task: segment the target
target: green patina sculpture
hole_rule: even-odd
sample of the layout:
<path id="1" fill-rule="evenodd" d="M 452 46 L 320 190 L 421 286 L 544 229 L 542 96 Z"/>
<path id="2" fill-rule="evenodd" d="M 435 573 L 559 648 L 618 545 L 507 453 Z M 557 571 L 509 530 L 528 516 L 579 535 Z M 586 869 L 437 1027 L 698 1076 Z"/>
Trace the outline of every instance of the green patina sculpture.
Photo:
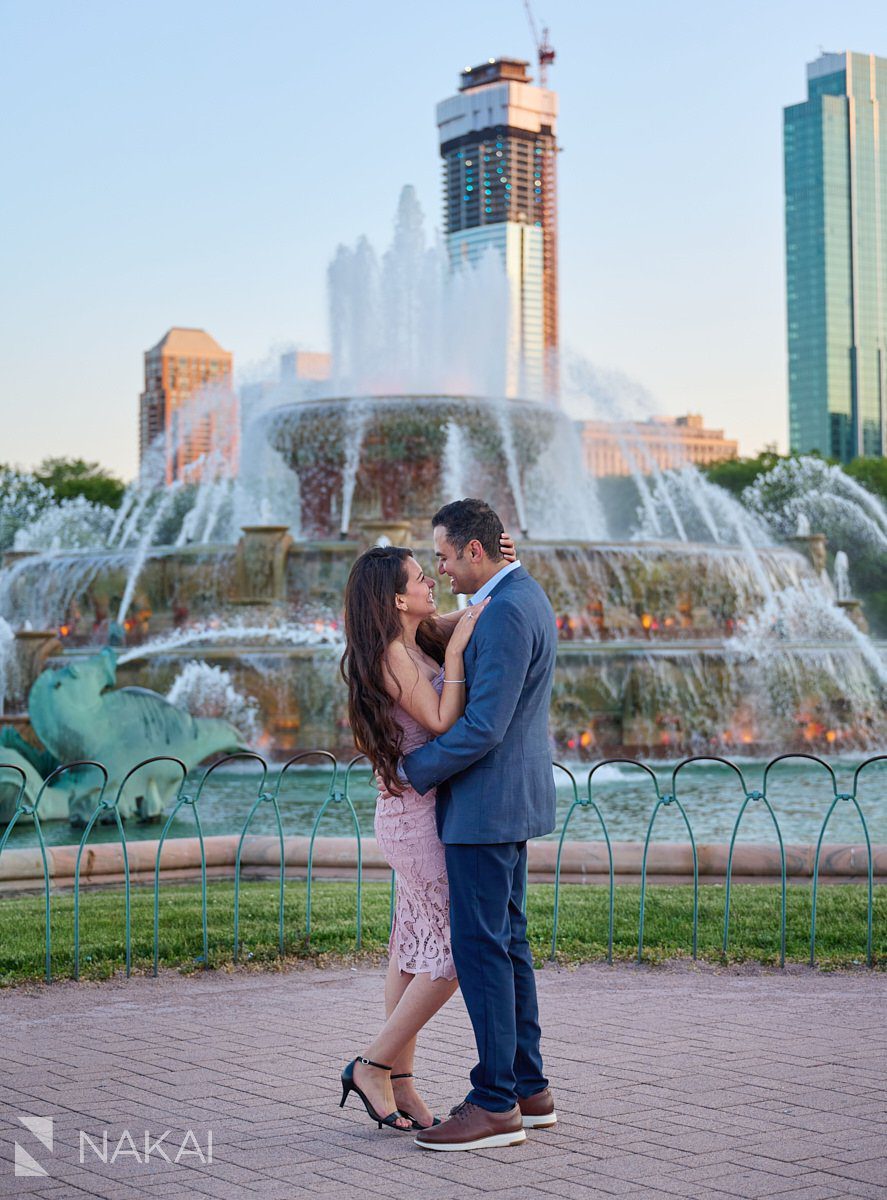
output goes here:
<path id="1" fill-rule="evenodd" d="M 116 653 L 107 647 L 97 655 L 42 672 L 31 688 L 28 707 L 31 726 L 48 753 L 58 764 L 87 759 L 104 764 L 109 776 L 105 799 L 112 801 L 128 771 L 141 761 L 159 754 L 179 758 L 190 769 L 214 754 L 244 748 L 244 740 L 235 727 L 225 720 L 196 717 L 173 705 L 156 692 L 137 687 L 114 689 L 116 678 Z M 98 802 L 102 776 L 93 767 L 65 773 L 46 789 L 38 809 L 41 819 L 68 819 L 77 824 L 85 824 Z M 128 784 L 118 806 L 122 818 L 135 816 L 143 820 L 158 818 L 173 799 L 182 775 L 174 764 L 159 762 L 141 769 Z M 32 804 L 48 772 L 49 758 L 36 752 L 11 731 L 3 731 L 0 747 L 0 764 L 19 765 L 27 775 L 26 798 Z M 0 770 L 0 823 L 10 820 L 21 779 L 13 772 Z"/>

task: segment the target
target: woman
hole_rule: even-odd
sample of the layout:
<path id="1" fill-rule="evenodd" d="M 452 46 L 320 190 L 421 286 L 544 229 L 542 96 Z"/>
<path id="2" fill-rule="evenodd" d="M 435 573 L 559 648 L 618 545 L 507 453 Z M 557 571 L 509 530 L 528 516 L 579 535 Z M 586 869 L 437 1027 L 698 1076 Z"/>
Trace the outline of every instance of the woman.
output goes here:
<path id="1" fill-rule="evenodd" d="M 421 796 L 397 777 L 398 761 L 406 753 L 450 728 L 462 714 L 466 703 L 463 652 L 487 603 L 445 616 L 437 615 L 434 597 L 435 579 L 427 577 L 409 549 L 398 547 L 374 547 L 356 560 L 346 587 L 345 612 L 346 649 L 341 668 L 349 690 L 349 717 L 356 744 L 371 761 L 389 796 L 378 797 L 375 822 L 376 840 L 396 874 L 397 884 L 385 987 L 386 1023 L 369 1047 L 342 1071 L 343 1106 L 351 1089 L 356 1091 L 373 1120 L 405 1131 L 428 1127 L 436 1121 L 414 1087 L 412 1073 L 416 1034 L 451 996 L 458 986 L 450 949 L 448 888 L 443 847 L 437 837 L 434 790 Z M 504 534 L 501 549 L 508 562 L 515 559 L 513 542 Z"/>

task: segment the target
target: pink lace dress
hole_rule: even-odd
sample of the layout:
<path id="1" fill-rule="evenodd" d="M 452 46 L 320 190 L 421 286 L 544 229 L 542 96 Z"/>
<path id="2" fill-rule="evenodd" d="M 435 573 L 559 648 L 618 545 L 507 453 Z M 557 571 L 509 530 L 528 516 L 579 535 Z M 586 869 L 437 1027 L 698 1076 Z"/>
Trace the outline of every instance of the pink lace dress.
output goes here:
<path id="1" fill-rule="evenodd" d="M 400 797 L 377 798 L 374 826 L 377 843 L 396 874 L 395 910 L 389 945 L 389 956 L 395 958 L 401 971 L 411 973 L 429 972 L 432 979 L 454 979 L 456 975 L 450 945 L 449 896 L 444 849 L 438 837 L 435 816 L 435 789 L 421 795 L 406 785 Z M 403 730 L 403 754 L 429 741 L 430 733 L 397 705 L 394 716 Z M 439 694 L 442 690 L 444 673 L 442 669 L 431 682 Z"/>

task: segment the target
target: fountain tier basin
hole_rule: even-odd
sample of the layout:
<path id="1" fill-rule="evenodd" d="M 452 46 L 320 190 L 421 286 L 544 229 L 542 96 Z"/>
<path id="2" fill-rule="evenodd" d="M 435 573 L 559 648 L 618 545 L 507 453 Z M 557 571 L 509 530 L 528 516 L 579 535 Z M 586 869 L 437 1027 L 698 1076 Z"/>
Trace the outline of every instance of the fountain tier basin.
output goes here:
<path id="1" fill-rule="evenodd" d="M 653 756 L 716 751 L 771 753 L 792 749 L 855 750 L 887 745 L 883 686 L 871 657 L 878 648 L 857 642 L 807 560 L 789 548 L 760 550 L 754 571 L 740 548 L 683 543 L 527 543 L 520 545 L 521 558 L 550 595 L 559 627 L 560 645 L 551 726 L 556 752 L 588 758 L 620 752 Z M 168 693 L 193 661 L 225 672 L 234 691 L 254 703 L 261 748 L 282 752 L 323 745 L 347 755 L 352 748 L 338 663 L 341 652 L 341 604 L 347 575 L 361 544 L 341 541 L 293 542 L 283 526 L 248 527 L 238 545 L 154 551 L 143 567 L 119 664 L 118 682 Z M 54 617 L 63 648 L 55 663 L 94 651 L 108 633 L 95 613 L 105 611 L 120 578 L 117 561 L 104 571 L 101 556 L 93 556 L 92 573 L 84 573 L 85 554 L 52 560 L 74 587 Z M 742 639 L 748 616 L 765 610 L 769 592 L 819 604 L 838 621 L 822 639 L 786 627 L 758 628 L 752 650 Z M 48 564 L 36 558 L 16 563 L 16 587 L 24 602 L 39 602 Z M 429 569 L 434 558 L 425 536 L 414 552 Z M 443 580 L 438 599 L 443 610 L 455 604 Z M 767 637 L 773 637 L 773 654 L 758 653 Z"/>
<path id="2" fill-rule="evenodd" d="M 779 546 L 758 551 L 755 571 L 741 548 L 687 543 L 519 541 L 521 560 L 545 589 L 557 614 L 561 641 L 615 641 L 638 638 L 653 644 L 699 638 L 730 638 L 747 615 L 759 609 L 769 593 L 802 586 L 820 587 L 818 578 L 802 555 Z M 305 636 L 337 636 L 345 585 L 353 561 L 365 543 L 342 540 L 294 542 L 281 526 L 249 526 L 237 545 L 152 549 L 142 567 L 124 635 L 128 647 L 174 635 L 186 638 L 195 625 L 217 641 L 238 641 L 238 629 L 280 625 L 303 628 Z M 125 556 L 94 551 L 20 557 L 6 574 L 5 610 L 13 612 L 14 627 L 56 630 L 66 647 L 101 646 L 108 639 L 108 615 L 127 578 Z M 414 521 L 412 543 L 418 559 L 431 571 L 434 560 L 428 524 L 418 530 Z M 455 606 L 446 579 L 438 587 L 437 598 L 442 611 Z"/>
<path id="3" fill-rule="evenodd" d="M 284 405 L 273 410 L 265 417 L 269 440 L 299 479 L 302 531 L 309 537 L 330 537 L 359 527 L 364 519 L 393 518 L 415 522 L 416 531 L 425 534 L 429 517 L 446 502 L 468 494 L 486 497 L 511 529 L 540 531 L 540 523 L 552 510 L 558 510 L 562 533 L 588 534 L 584 487 L 574 425 L 565 414 L 536 402 L 483 396 L 412 394 L 336 398 Z M 551 455 L 561 458 L 560 470 L 552 470 Z"/>

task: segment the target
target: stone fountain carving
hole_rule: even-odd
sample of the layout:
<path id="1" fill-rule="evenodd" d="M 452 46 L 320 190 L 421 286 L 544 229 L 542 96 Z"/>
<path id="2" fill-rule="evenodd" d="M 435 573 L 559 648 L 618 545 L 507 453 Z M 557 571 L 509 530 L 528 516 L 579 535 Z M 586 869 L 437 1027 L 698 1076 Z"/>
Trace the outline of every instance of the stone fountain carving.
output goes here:
<path id="1" fill-rule="evenodd" d="M 287 555 L 293 543 L 288 526 L 282 525 L 244 526 L 236 553 L 234 602 L 244 604 L 259 604 L 280 603 L 286 601 L 286 569 Z"/>

